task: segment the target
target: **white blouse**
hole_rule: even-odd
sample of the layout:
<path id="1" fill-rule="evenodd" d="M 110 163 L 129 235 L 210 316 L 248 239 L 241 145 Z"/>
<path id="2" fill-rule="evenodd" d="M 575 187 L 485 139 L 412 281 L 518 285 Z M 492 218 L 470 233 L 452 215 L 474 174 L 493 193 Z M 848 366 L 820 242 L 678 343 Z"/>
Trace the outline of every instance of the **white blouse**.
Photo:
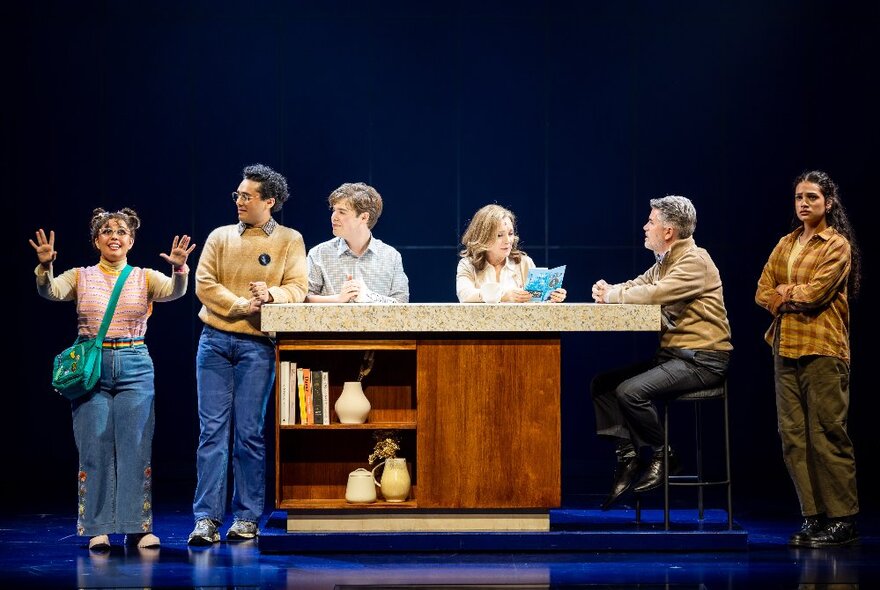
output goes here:
<path id="1" fill-rule="evenodd" d="M 482 270 L 477 271 L 469 259 L 463 257 L 458 263 L 456 279 L 456 289 L 459 302 L 482 302 L 480 288 L 484 283 L 499 282 L 502 286 L 502 295 L 513 289 L 523 289 L 530 269 L 536 266 L 530 257 L 523 255 L 519 263 L 513 262 L 509 257 L 500 271 L 500 280 L 496 280 L 495 268 L 488 263 Z"/>

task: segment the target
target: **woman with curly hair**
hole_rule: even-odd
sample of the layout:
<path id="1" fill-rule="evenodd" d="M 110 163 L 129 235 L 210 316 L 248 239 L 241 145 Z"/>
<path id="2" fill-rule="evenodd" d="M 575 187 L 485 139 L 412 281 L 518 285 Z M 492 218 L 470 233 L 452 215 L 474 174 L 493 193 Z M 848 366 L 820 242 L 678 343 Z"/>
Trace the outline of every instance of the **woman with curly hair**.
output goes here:
<path id="1" fill-rule="evenodd" d="M 159 546 L 161 540 L 153 534 L 151 458 L 154 423 L 154 367 L 144 339 L 153 303 L 178 299 L 186 293 L 189 270 L 185 262 L 195 247 L 187 235 L 174 237 L 169 254 L 159 254 L 171 267 L 171 277 L 153 269 L 133 267 L 125 282 L 103 343 L 100 380 L 91 391 L 72 401 L 73 429 L 79 455 L 77 535 L 90 537 L 89 550 L 106 552 L 110 547 L 109 534 L 123 533 L 126 545 L 142 548 Z M 57 256 L 54 231 L 37 230 L 36 241 L 29 240 L 40 261 L 35 272 L 38 294 L 52 301 L 75 301 L 78 318 L 78 338 L 84 340 L 96 337 L 118 277 L 128 263 L 127 256 L 134 243 L 141 220 L 132 208 L 109 212 L 99 208 L 94 210 L 90 225 L 91 241 L 100 258 L 95 266 L 72 268 L 57 276 L 52 271 Z"/>

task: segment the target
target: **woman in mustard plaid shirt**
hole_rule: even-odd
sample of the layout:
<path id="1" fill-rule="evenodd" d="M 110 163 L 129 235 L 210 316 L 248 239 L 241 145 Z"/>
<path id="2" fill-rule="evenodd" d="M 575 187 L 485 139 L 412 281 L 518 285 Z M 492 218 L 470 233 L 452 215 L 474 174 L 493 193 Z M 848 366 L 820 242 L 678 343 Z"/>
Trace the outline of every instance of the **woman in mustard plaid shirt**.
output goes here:
<path id="1" fill-rule="evenodd" d="M 849 297 L 857 295 L 860 278 L 860 259 L 853 232 L 840 198 L 837 186 L 825 172 L 809 171 L 796 178 L 794 201 L 795 229 L 778 242 L 764 268 L 758 283 L 756 302 L 772 314 L 773 321 L 765 337 L 773 349 L 778 427 L 782 442 L 784 460 L 797 492 L 804 521 L 800 530 L 791 535 L 789 544 L 795 546 L 822 547 L 853 544 L 859 539 L 854 519 L 859 511 L 854 450 L 847 432 L 849 400 Z"/>

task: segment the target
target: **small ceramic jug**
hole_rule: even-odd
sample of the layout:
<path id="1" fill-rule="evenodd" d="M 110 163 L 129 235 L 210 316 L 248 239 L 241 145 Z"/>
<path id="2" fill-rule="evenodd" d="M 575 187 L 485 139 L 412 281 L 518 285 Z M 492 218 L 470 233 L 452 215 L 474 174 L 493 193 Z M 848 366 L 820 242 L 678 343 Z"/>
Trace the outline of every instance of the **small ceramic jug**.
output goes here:
<path id="1" fill-rule="evenodd" d="M 366 469 L 359 468 L 349 474 L 345 496 L 346 501 L 352 503 L 368 503 L 375 502 L 377 498 L 376 489 L 374 478 L 372 473 Z"/>
<path id="2" fill-rule="evenodd" d="M 371 405 L 364 393 L 360 382 L 345 382 L 340 396 L 337 400 L 334 407 L 340 423 L 347 424 L 361 424 L 366 422 L 371 406 Z"/>
<path id="3" fill-rule="evenodd" d="M 375 481 L 375 472 L 380 466 L 384 466 L 380 481 L 376 481 L 376 485 L 380 488 L 384 499 L 388 502 L 402 502 L 406 501 L 409 495 L 411 487 L 411 480 L 404 458 L 388 458 L 373 469 L 373 476 Z"/>

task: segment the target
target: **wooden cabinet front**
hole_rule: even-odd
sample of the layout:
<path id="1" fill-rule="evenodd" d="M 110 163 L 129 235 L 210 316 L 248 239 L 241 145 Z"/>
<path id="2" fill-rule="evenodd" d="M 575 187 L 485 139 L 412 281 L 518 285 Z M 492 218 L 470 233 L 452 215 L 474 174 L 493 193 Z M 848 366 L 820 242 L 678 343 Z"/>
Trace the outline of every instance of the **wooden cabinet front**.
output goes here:
<path id="1" fill-rule="evenodd" d="M 336 335 L 310 340 L 279 340 L 277 361 L 290 360 L 301 366 L 329 372 L 331 425 L 276 425 L 276 507 L 284 509 L 388 509 L 520 509 L 556 507 L 561 503 L 560 432 L 560 341 L 555 335 L 511 335 L 473 339 L 426 336 L 413 340 L 378 338 L 347 339 Z M 402 446 L 397 456 L 406 458 L 413 486 L 408 501 L 401 503 L 348 504 L 344 499 L 348 473 L 360 467 L 367 468 L 378 430 L 395 430 Z M 362 384 L 372 407 L 366 424 L 340 424 L 332 408 L 346 381 L 356 380 L 365 350 L 375 353 L 373 368 Z"/>
<path id="2" fill-rule="evenodd" d="M 560 413 L 560 342 L 558 338 L 453 339 L 419 340 L 417 353 L 419 403 L 418 408 L 419 508 L 546 508 L 559 506 L 561 502 Z"/>

